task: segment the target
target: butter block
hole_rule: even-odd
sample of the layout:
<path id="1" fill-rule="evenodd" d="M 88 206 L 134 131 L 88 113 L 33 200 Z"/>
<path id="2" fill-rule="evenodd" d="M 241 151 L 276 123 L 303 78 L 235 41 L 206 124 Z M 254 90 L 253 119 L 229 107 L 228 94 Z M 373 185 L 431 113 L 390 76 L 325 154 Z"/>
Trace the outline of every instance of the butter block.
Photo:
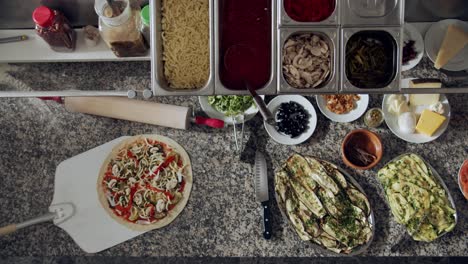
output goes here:
<path id="1" fill-rule="evenodd" d="M 439 114 L 433 112 L 429 110 L 425 109 L 422 113 L 416 126 L 416 132 L 430 136 L 431 136 L 439 129 L 446 119 L 446 117 Z"/>

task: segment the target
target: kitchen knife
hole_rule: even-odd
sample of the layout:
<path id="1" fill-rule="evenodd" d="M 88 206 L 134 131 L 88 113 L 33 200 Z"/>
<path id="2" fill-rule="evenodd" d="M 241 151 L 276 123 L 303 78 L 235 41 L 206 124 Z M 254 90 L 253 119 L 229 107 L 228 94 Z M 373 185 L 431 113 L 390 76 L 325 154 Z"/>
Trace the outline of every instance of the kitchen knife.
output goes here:
<path id="1" fill-rule="evenodd" d="M 261 152 L 257 151 L 255 157 L 255 190 L 257 201 L 261 203 L 263 210 L 263 222 L 264 226 L 263 237 L 266 239 L 270 239 L 272 235 L 272 230 L 270 218 L 269 196 L 268 189 L 267 167 L 265 157 Z"/>
<path id="2" fill-rule="evenodd" d="M 144 123 L 180 129 L 188 129 L 190 122 L 200 125 L 205 125 L 214 128 L 224 128 L 224 121 L 216 119 L 201 117 L 192 117 L 191 109 L 187 107 L 172 105 L 119 97 L 67 97 L 63 98 L 59 97 L 39 97 L 43 100 L 51 100 L 63 104 L 68 111 L 88 114 Z"/>

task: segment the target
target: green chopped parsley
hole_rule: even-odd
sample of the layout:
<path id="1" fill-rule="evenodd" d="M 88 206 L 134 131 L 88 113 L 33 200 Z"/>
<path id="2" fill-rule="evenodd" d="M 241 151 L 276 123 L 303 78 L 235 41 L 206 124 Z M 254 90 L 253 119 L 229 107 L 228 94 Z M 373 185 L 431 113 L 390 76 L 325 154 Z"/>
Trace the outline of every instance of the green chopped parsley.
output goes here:
<path id="1" fill-rule="evenodd" d="M 253 97 L 249 96 L 243 96 L 230 95 L 226 96 L 208 96 L 208 101 L 210 105 L 214 107 L 217 111 L 221 112 L 227 116 L 235 116 L 240 114 L 244 112 L 251 107 L 254 103 Z"/>

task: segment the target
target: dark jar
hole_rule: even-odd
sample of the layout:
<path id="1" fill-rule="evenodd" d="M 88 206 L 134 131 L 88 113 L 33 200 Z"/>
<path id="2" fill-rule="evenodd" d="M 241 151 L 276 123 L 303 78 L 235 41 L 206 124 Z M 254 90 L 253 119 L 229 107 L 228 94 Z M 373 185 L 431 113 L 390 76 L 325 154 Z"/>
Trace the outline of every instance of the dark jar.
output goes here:
<path id="1" fill-rule="evenodd" d="M 53 10 L 45 6 L 40 6 L 33 11 L 32 17 L 36 25 L 35 26 L 36 32 L 39 36 L 45 40 L 54 51 L 61 52 L 69 52 L 74 51 L 76 43 L 76 33 L 70 24 L 67 18 L 60 12 L 56 10 Z"/>

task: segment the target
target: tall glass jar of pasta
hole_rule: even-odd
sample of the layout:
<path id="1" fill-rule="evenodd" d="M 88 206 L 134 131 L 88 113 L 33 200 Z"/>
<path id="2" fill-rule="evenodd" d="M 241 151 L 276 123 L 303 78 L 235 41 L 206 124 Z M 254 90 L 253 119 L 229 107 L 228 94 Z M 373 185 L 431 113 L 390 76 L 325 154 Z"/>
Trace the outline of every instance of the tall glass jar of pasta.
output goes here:
<path id="1" fill-rule="evenodd" d="M 99 29 L 102 38 L 112 50 L 116 56 L 121 57 L 141 56 L 146 54 L 148 49 L 139 28 L 140 26 L 140 9 L 138 5 L 132 5 L 129 0 L 120 0 L 114 1 L 114 8 L 111 7 L 106 0 L 95 0 L 95 10 L 99 18 Z"/>

